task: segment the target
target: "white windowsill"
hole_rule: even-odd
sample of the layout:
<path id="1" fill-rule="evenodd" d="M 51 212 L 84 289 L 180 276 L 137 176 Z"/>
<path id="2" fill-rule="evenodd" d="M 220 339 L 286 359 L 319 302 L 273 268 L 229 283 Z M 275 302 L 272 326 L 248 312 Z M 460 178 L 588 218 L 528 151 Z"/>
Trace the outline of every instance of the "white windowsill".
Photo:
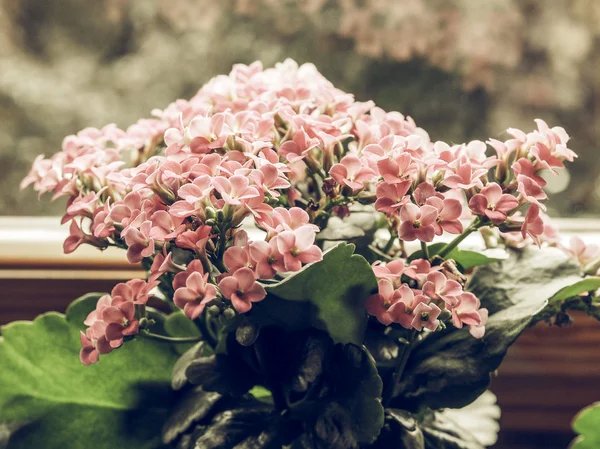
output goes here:
<path id="1" fill-rule="evenodd" d="M 11 272 L 13 276 L 18 276 L 17 272 L 27 267 L 51 266 L 56 268 L 67 267 L 73 271 L 93 268 L 97 270 L 107 272 L 106 276 L 110 275 L 110 270 L 129 271 L 129 274 L 138 272 L 136 268 L 127 262 L 124 251 L 116 248 L 109 248 L 104 251 L 99 251 L 95 248 L 84 245 L 71 254 L 67 255 L 63 254 L 62 245 L 64 240 L 68 234 L 68 225 L 60 225 L 60 217 L 0 217 L 0 268 L 3 272 L 4 279 Z M 565 241 L 572 235 L 577 235 L 583 238 L 586 242 L 600 244 L 600 220 L 590 219 L 557 219 L 553 221 L 559 228 Z M 70 273 L 71 278 L 76 278 L 76 273 Z"/>

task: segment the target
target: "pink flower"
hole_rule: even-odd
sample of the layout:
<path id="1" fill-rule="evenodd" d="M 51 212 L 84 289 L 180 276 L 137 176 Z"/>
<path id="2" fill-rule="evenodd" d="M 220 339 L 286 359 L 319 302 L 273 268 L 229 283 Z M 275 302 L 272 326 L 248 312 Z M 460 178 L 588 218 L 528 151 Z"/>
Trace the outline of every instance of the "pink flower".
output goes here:
<path id="1" fill-rule="evenodd" d="M 255 263 L 255 270 L 256 276 L 260 279 L 272 279 L 277 271 L 277 268 L 284 269 L 283 258 L 277 249 L 277 243 L 276 239 L 272 239 L 270 242 L 260 241 L 255 241 L 250 244 L 250 254 Z"/>
<path id="2" fill-rule="evenodd" d="M 311 139 L 301 126 L 301 128 L 295 132 L 293 140 L 284 142 L 279 149 L 279 153 L 290 162 L 294 162 L 303 159 L 311 149 L 317 147 L 320 141 L 316 138 Z"/>
<path id="3" fill-rule="evenodd" d="M 88 244 L 100 248 L 106 248 L 108 245 L 108 241 L 91 235 L 85 234 L 76 222 L 74 218 L 71 222 L 69 231 L 70 235 L 63 243 L 63 250 L 65 254 L 73 253 L 81 244 Z"/>
<path id="4" fill-rule="evenodd" d="M 260 194 L 256 187 L 252 186 L 249 186 L 249 180 L 246 176 L 235 175 L 228 178 L 221 176 L 214 177 L 212 182 L 215 188 L 219 193 L 227 205 L 240 205 L 252 198 L 259 196 Z"/>
<path id="5" fill-rule="evenodd" d="M 463 232 L 463 227 L 460 218 L 462 214 L 462 206 L 459 200 L 451 198 L 445 198 L 443 199 L 436 196 L 432 196 L 426 200 L 426 204 L 435 207 L 438 211 L 438 215 L 434 224 L 435 232 L 436 235 L 442 235 L 444 231 L 454 234 L 459 234 Z"/>
<path id="6" fill-rule="evenodd" d="M 412 180 L 405 180 L 401 182 L 393 184 L 389 184 L 384 181 L 378 184 L 376 190 L 377 199 L 375 203 L 375 207 L 377 211 L 392 215 L 396 213 L 398 209 L 409 201 L 409 197 L 406 195 L 412 183 Z"/>
<path id="7" fill-rule="evenodd" d="M 397 290 L 398 294 L 398 300 L 389 308 L 388 312 L 394 322 L 399 324 L 408 329 L 409 329 L 413 326 L 413 322 L 415 318 L 414 314 L 419 304 L 423 303 L 427 303 L 428 299 L 422 294 L 417 294 L 405 284 Z"/>
<path id="8" fill-rule="evenodd" d="M 423 284 L 423 294 L 432 299 L 433 300 L 442 300 L 450 309 L 458 304 L 458 297 L 462 292 L 462 287 L 456 280 L 448 280 L 445 275 L 438 271 L 428 273 L 424 286 Z"/>
<path id="9" fill-rule="evenodd" d="M 426 201 L 432 197 L 437 197 L 443 200 L 444 196 L 440 193 L 436 191 L 433 185 L 427 182 L 422 182 L 415 189 L 413 194 L 415 201 L 418 206 L 422 206 L 426 204 Z"/>
<path id="10" fill-rule="evenodd" d="M 421 283 L 425 281 L 430 272 L 440 270 L 440 266 L 431 268 L 431 263 L 425 259 L 415 259 L 405 268 L 404 273 L 407 276 Z"/>
<path id="11" fill-rule="evenodd" d="M 210 274 L 204 273 L 202 265 L 199 260 L 194 260 L 187 266 L 186 270 L 175 275 L 173 282 L 173 287 L 175 291 L 173 299 L 175 305 L 182 309 L 187 317 L 192 320 L 198 317 L 203 311 L 206 305 L 216 298 L 217 291 L 215 286 L 207 282 Z"/>
<path id="12" fill-rule="evenodd" d="M 87 329 L 85 333 L 80 332 L 80 342 L 82 347 L 80 351 L 80 361 L 85 365 L 90 365 L 97 362 L 100 354 L 108 354 L 114 349 L 105 336 L 106 323 L 100 320 L 95 322 L 92 326 Z"/>
<path id="13" fill-rule="evenodd" d="M 545 210 L 545 206 L 541 204 L 539 200 L 543 200 L 547 198 L 547 196 L 540 185 L 539 185 L 532 179 L 526 176 L 522 175 L 517 175 L 518 187 L 518 191 L 527 202 L 536 204 Z"/>
<path id="14" fill-rule="evenodd" d="M 600 247 L 595 244 L 586 244 L 580 237 L 576 236 L 572 236 L 570 239 L 568 248 L 565 248 L 565 251 L 575 257 L 582 266 L 586 265 L 600 257 Z"/>
<path id="15" fill-rule="evenodd" d="M 392 282 L 386 279 L 380 279 L 378 282 L 378 293 L 370 296 L 365 303 L 365 308 L 369 314 L 376 317 L 382 324 L 387 325 L 391 324 L 394 321 L 388 312 L 389 308 L 399 300 L 401 296 L 400 292 L 394 289 Z"/>
<path id="16" fill-rule="evenodd" d="M 377 162 L 377 168 L 384 181 L 390 184 L 400 183 L 408 176 L 415 171 L 415 167 L 411 165 L 412 163 L 412 156 L 408 153 L 402 153 L 394 158 L 386 158 L 382 159 Z"/>
<path id="17" fill-rule="evenodd" d="M 150 271 L 149 282 L 153 282 L 159 278 L 164 274 L 168 272 L 172 272 L 177 273 L 183 269 L 179 265 L 175 264 L 172 258 L 173 254 L 172 252 L 166 253 L 166 246 L 164 246 L 162 252 L 156 254 L 152 265 L 149 271 Z"/>
<path id="18" fill-rule="evenodd" d="M 255 266 L 255 263 L 250 253 L 250 245 L 246 243 L 245 245 L 241 246 L 232 246 L 228 248 L 225 252 L 223 256 L 223 261 L 225 265 L 230 272 L 236 272 L 239 268 L 246 267 L 254 270 Z"/>
<path id="19" fill-rule="evenodd" d="M 144 257 L 149 257 L 155 253 L 155 240 L 151 237 L 152 221 L 147 220 L 140 225 L 139 229 L 133 226 L 126 228 L 122 234 L 128 246 L 127 253 L 127 258 L 130 263 L 139 263 Z"/>
<path id="20" fill-rule="evenodd" d="M 404 273 L 405 267 L 404 260 L 399 259 L 388 262 L 384 265 L 380 264 L 380 262 L 375 262 L 372 266 L 373 271 L 376 277 L 380 279 L 386 279 L 390 281 L 394 286 L 394 288 L 399 288 L 401 281 L 401 277 Z"/>
<path id="21" fill-rule="evenodd" d="M 411 241 L 418 239 L 424 242 L 431 242 L 435 234 L 435 225 L 438 215 L 438 211 L 435 207 L 427 205 L 420 207 L 411 203 L 403 205 L 400 211 L 400 218 L 402 222 L 399 229 L 399 236 L 402 240 Z"/>
<path id="22" fill-rule="evenodd" d="M 525 158 L 521 158 L 512 165 L 513 170 L 517 176 L 522 175 L 533 180 L 537 184 L 542 187 L 546 185 L 546 181 L 542 177 L 537 174 L 541 170 L 535 167 L 533 163 L 529 159 Z"/>
<path id="23" fill-rule="evenodd" d="M 212 227 L 207 225 L 202 225 L 194 231 L 186 231 L 180 234 L 176 238 L 176 245 L 181 248 L 193 250 L 198 254 L 204 254 L 206 245 L 208 241 L 211 237 Z"/>
<path id="24" fill-rule="evenodd" d="M 279 189 L 288 189 L 291 185 L 287 179 L 281 176 L 281 173 L 276 166 L 270 164 L 262 165 L 259 170 L 253 170 L 249 176 L 254 180 L 255 184 L 263 190 L 265 194 L 268 194 L 275 198 L 279 197 L 281 193 L 276 190 Z"/>
<path id="25" fill-rule="evenodd" d="M 348 186 L 354 193 L 364 188 L 364 183 L 372 180 L 376 175 L 375 171 L 370 168 L 357 157 L 353 155 L 347 155 L 342 158 L 340 162 L 332 166 L 329 172 L 330 176 L 339 184 L 343 186 Z"/>
<path id="26" fill-rule="evenodd" d="M 135 312 L 135 306 L 133 302 L 124 302 L 116 306 L 112 306 L 105 308 L 102 312 L 102 319 L 106 324 L 105 336 L 114 348 L 115 344 L 120 345 L 125 336 L 131 336 L 137 334 L 139 330 L 139 324 L 138 320 L 134 318 Z"/>
<path id="27" fill-rule="evenodd" d="M 315 240 L 315 231 L 310 227 L 304 226 L 292 231 L 284 231 L 275 237 L 278 251 L 283 255 L 283 262 L 285 270 L 291 272 L 300 270 L 303 264 L 313 263 L 322 260 L 322 253 L 320 248 L 313 244 Z"/>
<path id="28" fill-rule="evenodd" d="M 150 290 L 155 287 L 158 283 L 150 281 L 148 283 L 141 279 L 133 279 L 124 283 L 120 283 L 115 286 L 111 292 L 112 300 L 112 305 L 116 306 L 126 302 L 130 302 L 134 304 L 142 305 L 148 302 Z"/>
<path id="29" fill-rule="evenodd" d="M 248 312 L 251 308 L 253 302 L 261 301 L 267 295 L 264 287 L 257 282 L 253 271 L 248 268 L 240 268 L 233 274 L 222 279 L 219 283 L 219 288 L 224 297 L 231 300 L 233 306 L 239 314 Z"/>
<path id="30" fill-rule="evenodd" d="M 509 212 L 518 207 L 519 203 L 517 199 L 511 195 L 507 194 L 503 194 L 501 186 L 496 183 L 490 183 L 477 194 L 473 196 L 469 202 L 469 208 L 477 215 L 484 216 L 490 219 L 494 224 L 499 225 L 505 221 Z"/>
<path id="31" fill-rule="evenodd" d="M 488 313 L 487 309 L 481 309 L 479 300 L 472 292 L 464 292 L 458 296 L 458 303 L 452 310 L 452 321 L 455 327 L 460 328 L 464 325 L 469 326 L 470 332 L 475 338 L 479 338 L 483 337 L 485 330 L 484 326 L 487 321 Z"/>
<path id="32" fill-rule="evenodd" d="M 441 312 L 441 309 L 433 303 L 427 304 L 424 302 L 420 302 L 415 308 L 413 313 L 414 317 L 411 324 L 414 329 L 420 331 L 424 328 L 434 331 L 438 328 L 440 323 L 438 319 L 437 319 Z"/>
<path id="33" fill-rule="evenodd" d="M 446 186 L 452 188 L 469 189 L 473 187 L 483 187 L 481 177 L 488 173 L 488 169 L 474 167 L 468 159 L 463 158 L 450 165 L 451 170 L 446 172 L 445 180 L 444 182 Z"/>
<path id="34" fill-rule="evenodd" d="M 534 203 L 535 204 L 531 204 L 525 216 L 525 219 L 522 225 L 521 230 L 522 237 L 525 239 L 528 234 L 533 240 L 536 244 L 540 245 L 539 237 L 544 233 L 544 222 L 540 214 L 540 210 L 538 205 Z"/>

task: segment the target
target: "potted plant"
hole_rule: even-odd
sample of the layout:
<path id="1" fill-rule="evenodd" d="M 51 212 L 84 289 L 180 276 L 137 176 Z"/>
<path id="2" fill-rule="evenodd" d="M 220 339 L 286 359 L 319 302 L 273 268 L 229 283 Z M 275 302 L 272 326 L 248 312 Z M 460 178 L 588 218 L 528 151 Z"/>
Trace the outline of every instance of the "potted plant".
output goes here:
<path id="1" fill-rule="evenodd" d="M 69 199 L 63 221 L 71 227 L 63 248 L 68 254 L 83 244 L 123 248 L 130 263 L 143 265 L 149 276 L 120 283 L 109 293 L 88 295 L 73 302 L 65 314 L 47 313 L 30 323 L 18 322 L 4 326 L 0 343 L 0 420 L 7 448 L 85 448 L 338 448 L 481 448 L 495 443 L 498 412 L 487 387 L 508 349 L 526 328 L 542 320 L 563 325 L 571 308 L 599 316 L 594 291 L 600 287 L 597 256 L 576 240 L 573 248 L 563 248 L 544 213 L 544 176 L 577 156 L 567 147 L 568 133 L 539 120 L 531 133 L 509 128 L 507 139 L 454 145 L 434 141 L 409 117 L 386 111 L 333 87 L 310 63 L 300 66 L 289 60 L 265 70 L 260 63 L 235 66 L 229 75 L 213 78 L 189 101 L 179 100 L 122 131 L 113 124 L 100 129 L 88 128 L 64 140 L 62 151 L 49 158 L 39 157 L 22 185 Z M 474 428 L 470 417 L 480 416 Z"/>

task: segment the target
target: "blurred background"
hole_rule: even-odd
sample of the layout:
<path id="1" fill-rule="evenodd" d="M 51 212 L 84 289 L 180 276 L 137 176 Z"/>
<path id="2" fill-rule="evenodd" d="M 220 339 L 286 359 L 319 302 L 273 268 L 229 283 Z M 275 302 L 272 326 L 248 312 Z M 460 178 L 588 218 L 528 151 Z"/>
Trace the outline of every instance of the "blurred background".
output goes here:
<path id="1" fill-rule="evenodd" d="M 47 156 L 59 150 L 63 137 L 88 126 L 99 127 L 112 122 L 123 128 L 178 98 L 190 98 L 210 77 L 230 71 L 232 64 L 262 60 L 266 67 L 290 57 L 301 63 L 311 62 L 339 88 L 355 94 L 359 100 L 374 100 L 380 107 L 410 115 L 435 139 L 458 143 L 475 139 L 499 138 L 508 126 L 531 130 L 537 117 L 566 128 L 579 159 L 558 177 L 550 178 L 550 215 L 561 217 L 593 217 L 600 214 L 600 41 L 600 0 L 311 0 L 0 0 L 0 217 L 0 325 L 14 319 L 29 319 L 45 310 L 62 310 L 72 299 L 88 291 L 108 291 L 117 282 L 144 273 L 132 272 L 121 254 L 103 254 L 101 261 L 93 249 L 60 257 L 63 232 L 57 226 L 65 204 L 38 200 L 31 190 L 19 192 L 19 184 L 40 152 Z M 540 327 L 528 331 L 511 351 L 492 387 L 503 409 L 501 438 L 496 449 L 564 449 L 571 439 L 570 420 L 576 411 L 599 398 L 600 334 L 597 323 L 581 318 L 577 325 L 565 330 Z M 590 232 L 589 219 L 578 232 Z M 33 221 L 25 216 L 41 216 Z"/>
<path id="2" fill-rule="evenodd" d="M 267 67 L 288 57 L 313 62 L 337 86 L 356 95 L 359 100 L 373 99 L 382 108 L 409 114 L 434 138 L 455 143 L 498 136 L 509 126 L 532 130 L 536 116 L 565 127 L 573 138 L 571 147 L 581 156 L 564 174 L 551 180 L 550 188 L 555 194 L 550 205 L 550 215 L 572 216 L 593 215 L 600 212 L 600 160 L 597 156 L 600 138 L 600 2 L 596 0 L 215 0 L 93 0 L 0 0 L 0 192 L 0 215 L 60 215 L 63 204 L 36 203 L 33 192 L 20 193 L 17 187 L 37 153 L 51 154 L 59 149 L 63 137 L 87 126 L 99 127 L 112 122 L 123 128 L 180 97 L 190 98 L 210 77 L 229 71 L 233 63 L 262 60 Z"/>

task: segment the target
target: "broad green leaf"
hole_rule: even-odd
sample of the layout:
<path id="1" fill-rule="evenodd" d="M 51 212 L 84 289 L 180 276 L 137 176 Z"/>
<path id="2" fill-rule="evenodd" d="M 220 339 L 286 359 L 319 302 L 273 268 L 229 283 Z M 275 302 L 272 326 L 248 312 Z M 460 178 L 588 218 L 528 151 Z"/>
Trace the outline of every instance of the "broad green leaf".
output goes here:
<path id="1" fill-rule="evenodd" d="M 209 392 L 203 391 L 201 387 L 197 387 L 192 390 L 186 391 L 179 399 L 173 408 L 171 414 L 162 427 L 163 441 L 165 444 L 169 444 L 176 440 L 180 435 L 189 430 L 191 426 L 205 418 L 215 410 L 217 404 L 223 400 L 223 396 L 215 392 Z"/>
<path id="2" fill-rule="evenodd" d="M 464 270 L 467 270 L 479 266 L 485 265 L 502 260 L 504 259 L 492 258 L 483 253 L 469 250 L 464 250 L 456 248 L 445 256 L 445 260 L 452 259 Z M 446 245 L 445 243 L 435 243 L 428 246 L 428 250 L 430 257 L 438 254 Z M 408 260 L 410 261 L 424 257 L 423 250 L 418 250 L 409 256 Z"/>
<path id="3" fill-rule="evenodd" d="M 600 277 L 588 277 L 577 282 L 569 286 L 563 288 L 556 293 L 550 298 L 549 302 L 555 302 L 562 301 L 566 299 L 580 295 L 581 293 L 585 293 L 593 291 L 600 289 Z"/>
<path id="4" fill-rule="evenodd" d="M 511 306 L 521 304 L 532 304 L 537 301 L 541 306 L 545 306 L 548 300 L 563 288 L 574 284 L 582 280 L 580 266 L 562 250 L 555 248 L 546 248 L 540 249 L 531 247 L 523 250 L 508 250 L 510 257 L 500 262 L 487 265 L 478 269 L 469 285 L 469 289 L 479 297 L 483 305 L 492 314 Z"/>
<path id="5" fill-rule="evenodd" d="M 385 423 L 380 436 L 370 449 L 480 449 L 495 444 L 499 427 L 498 422 L 500 411 L 496 403 L 496 397 L 488 390 L 473 403 L 463 409 L 449 409 L 434 412 L 428 411 L 422 414 L 418 419 L 406 410 L 392 409 L 385 409 L 386 416 Z"/>
<path id="6" fill-rule="evenodd" d="M 564 286 L 571 285 L 579 276 L 579 267 L 563 252 L 555 248 L 537 249 L 531 248 L 515 254 L 508 260 L 479 267 L 468 288 L 481 299 L 482 305 L 490 310 L 490 317 L 487 323 L 485 336 L 479 340 L 472 337 L 466 328 L 460 330 L 450 327 L 444 331 L 430 334 L 415 346 L 407 364 L 401 383 L 396 388 L 395 406 L 417 410 L 427 407 L 434 409 L 465 406 L 474 400 L 488 387 L 491 374 L 498 368 L 508 349 L 528 326 L 533 316 L 542 310 L 553 295 Z"/>
<path id="7" fill-rule="evenodd" d="M 59 449 L 136 447 L 142 449 L 161 448 L 160 428 L 168 413 L 171 397 L 169 384 L 171 367 L 177 358 L 168 345 L 140 338 L 129 341 L 112 353 L 102 357 L 99 363 L 86 367 L 79 362 L 81 318 L 92 309 L 84 310 L 83 304 L 95 305 L 95 300 L 89 296 L 71 307 L 67 316 L 55 313 L 42 315 L 32 322 L 15 322 L 3 327 L 0 342 L 0 422 L 29 422 L 11 436 L 7 449 L 34 448 Z"/>
<path id="8" fill-rule="evenodd" d="M 573 426 L 574 431 L 579 435 L 570 445 L 568 449 L 596 449 L 600 447 L 600 402 L 596 402 L 580 411 L 574 419 Z"/>
<path id="9" fill-rule="evenodd" d="M 227 448 L 240 449 L 280 449 L 296 437 L 301 429 L 293 425 L 278 413 L 273 412 L 272 407 L 253 398 L 248 398 L 232 404 L 224 400 L 216 406 L 204 407 L 204 399 L 200 400 L 199 408 L 203 411 L 199 415 L 196 426 L 187 434 L 182 436 L 177 443 L 176 449 L 223 449 Z M 190 407 L 191 413 L 196 413 L 197 408 Z M 209 413 L 204 413 L 208 409 Z"/>
<path id="10" fill-rule="evenodd" d="M 275 324 L 287 329 L 303 329 L 311 326 L 327 330 L 336 342 L 362 344 L 367 318 L 364 306 L 365 299 L 377 288 L 377 282 L 369 263 L 361 256 L 354 254 L 354 245 L 341 243 L 325 253 L 322 261 L 307 266 L 302 270 L 290 276 L 277 284 L 265 285 L 268 295 L 263 301 L 254 305 L 252 315 L 261 324 Z"/>
<path id="11" fill-rule="evenodd" d="M 324 374 L 321 386 L 323 393 L 317 395 L 314 408 L 309 414 L 301 441 L 306 449 L 355 449 L 364 444 L 369 444 L 375 441 L 384 423 L 384 410 L 381 403 L 382 383 L 374 360 L 365 349 L 352 344 L 344 345 L 337 344 Z"/>

